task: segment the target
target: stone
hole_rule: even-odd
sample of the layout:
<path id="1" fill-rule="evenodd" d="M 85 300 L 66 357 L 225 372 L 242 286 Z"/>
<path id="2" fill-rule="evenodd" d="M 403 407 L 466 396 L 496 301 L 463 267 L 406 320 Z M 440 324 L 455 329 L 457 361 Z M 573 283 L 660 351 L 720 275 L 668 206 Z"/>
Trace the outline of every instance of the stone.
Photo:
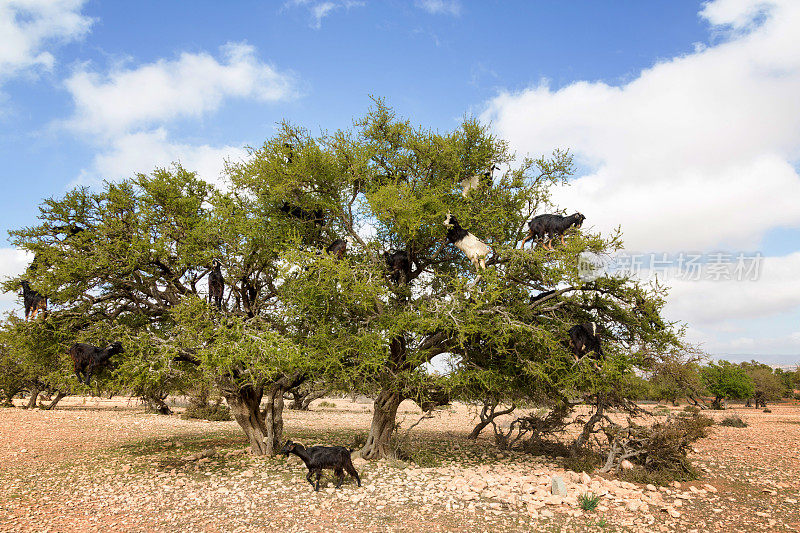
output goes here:
<path id="1" fill-rule="evenodd" d="M 626 459 L 627 460 L 623 460 L 620 464 L 620 468 L 623 470 L 628 470 L 632 469 L 634 465 L 630 461 Z"/>
<path id="2" fill-rule="evenodd" d="M 586 472 L 582 472 L 580 475 L 580 482 L 587 485 L 591 483 L 591 478 Z"/>
<path id="3" fill-rule="evenodd" d="M 647 484 L 645 488 L 646 488 L 646 490 L 654 492 L 657 491 L 657 487 L 651 484 Z"/>
<path id="4" fill-rule="evenodd" d="M 564 480 L 559 476 L 553 476 L 552 478 L 551 493 L 555 495 L 566 496 L 567 492 L 566 486 Z"/>

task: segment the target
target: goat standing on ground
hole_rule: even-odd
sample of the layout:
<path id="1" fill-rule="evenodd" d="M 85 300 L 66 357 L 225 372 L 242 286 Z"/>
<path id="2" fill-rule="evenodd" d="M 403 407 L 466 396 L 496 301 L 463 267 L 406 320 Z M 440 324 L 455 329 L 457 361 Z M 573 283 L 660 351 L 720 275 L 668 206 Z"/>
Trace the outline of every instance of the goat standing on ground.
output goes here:
<path id="1" fill-rule="evenodd" d="M 522 248 L 530 240 L 543 242 L 545 249 L 552 250 L 552 246 L 548 247 L 554 237 L 560 237 L 562 245 L 564 245 L 564 234 L 569 227 L 574 226 L 579 229 L 586 217 L 579 213 L 575 213 L 569 216 L 564 216 L 553 214 L 545 214 L 536 216 L 528 223 L 529 231 L 522 243 Z M 549 237 L 545 243 L 544 240 L 547 235 Z"/>
<path id="2" fill-rule="evenodd" d="M 24 305 L 25 319 L 34 320 L 38 311 L 46 312 L 47 306 L 47 298 L 31 288 L 28 281 L 23 280 L 21 282 L 23 301 Z"/>
<path id="3" fill-rule="evenodd" d="M 124 353 L 121 342 L 115 341 L 104 348 L 100 348 L 86 343 L 75 343 L 69 350 L 69 354 L 73 361 L 75 374 L 78 379 L 88 385 L 93 371 L 103 365 L 114 355 Z M 84 378 L 80 378 L 83 372 Z"/>
<path id="4" fill-rule="evenodd" d="M 351 453 L 349 449 L 339 446 L 332 447 L 314 446 L 307 449 L 301 444 L 294 443 L 289 439 L 280 452 L 288 457 L 290 453 L 298 456 L 304 463 L 308 469 L 307 480 L 311 485 L 315 487 L 315 491 L 319 491 L 320 480 L 323 468 L 333 470 L 337 478 L 336 489 L 342 485 L 345 471 L 356 479 L 359 487 L 361 486 L 361 480 L 351 461 Z M 316 473 L 316 486 L 311 478 Z"/>
<path id="5" fill-rule="evenodd" d="M 472 234 L 460 226 L 456 218 L 448 212 L 443 223 L 448 229 L 446 236 L 448 242 L 452 244 L 462 251 L 472 263 L 478 272 L 485 270 L 486 266 L 485 260 L 489 252 L 488 246 Z"/>
<path id="6" fill-rule="evenodd" d="M 411 277 L 412 261 L 407 251 L 403 250 L 398 250 L 390 252 L 384 252 L 384 258 L 387 266 L 390 272 L 390 276 L 393 283 L 397 284 L 401 283 L 406 284 Z"/>
<path id="7" fill-rule="evenodd" d="M 222 309 L 222 302 L 224 294 L 225 282 L 224 278 L 221 272 L 221 262 L 215 258 L 212 262 L 212 268 L 208 278 L 209 298 L 209 303 L 212 303 L 218 309 Z"/>
<path id="8" fill-rule="evenodd" d="M 569 331 L 570 338 L 569 345 L 575 357 L 576 361 L 590 353 L 594 353 L 594 359 L 598 359 L 604 355 L 597 332 L 597 326 L 595 322 L 591 322 L 573 326 Z"/>

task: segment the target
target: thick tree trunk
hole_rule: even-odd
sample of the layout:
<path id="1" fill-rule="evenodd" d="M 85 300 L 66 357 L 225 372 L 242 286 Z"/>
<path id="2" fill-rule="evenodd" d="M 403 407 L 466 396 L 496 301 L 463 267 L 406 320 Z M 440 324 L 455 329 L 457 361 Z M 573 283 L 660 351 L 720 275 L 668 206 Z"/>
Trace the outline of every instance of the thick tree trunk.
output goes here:
<path id="1" fill-rule="evenodd" d="M 394 450 L 391 445 L 391 437 L 395 428 L 395 424 L 397 409 L 403 398 L 398 392 L 382 390 L 374 402 L 374 411 L 370 431 L 366 443 L 359 453 L 364 459 L 377 459 L 394 457 Z"/>
<path id="2" fill-rule="evenodd" d="M 275 455 L 282 445 L 283 435 L 283 420 L 282 415 L 284 406 L 284 402 L 283 398 L 284 388 L 274 383 L 269 390 L 267 398 L 267 404 L 264 410 L 265 444 L 267 450 L 266 454 Z"/>
<path id="3" fill-rule="evenodd" d="M 66 396 L 66 394 L 60 391 L 56 391 L 56 396 L 52 400 L 45 408 L 47 410 L 51 410 L 58 404 L 60 400 Z"/>
<path id="4" fill-rule="evenodd" d="M 33 386 L 30 390 L 30 398 L 28 403 L 26 407 L 28 409 L 32 409 L 36 407 L 36 403 L 39 395 L 41 391 L 38 387 Z"/>
<path id="5" fill-rule="evenodd" d="M 248 386 L 236 392 L 225 391 L 224 395 L 233 416 L 244 432 L 248 440 L 253 455 L 265 455 L 272 452 L 265 439 L 267 432 L 263 416 L 260 410 L 260 404 L 263 392 Z"/>
<path id="6" fill-rule="evenodd" d="M 172 411 L 164 401 L 164 398 L 154 395 L 144 398 L 149 408 L 159 414 L 166 415 L 171 415 Z"/>

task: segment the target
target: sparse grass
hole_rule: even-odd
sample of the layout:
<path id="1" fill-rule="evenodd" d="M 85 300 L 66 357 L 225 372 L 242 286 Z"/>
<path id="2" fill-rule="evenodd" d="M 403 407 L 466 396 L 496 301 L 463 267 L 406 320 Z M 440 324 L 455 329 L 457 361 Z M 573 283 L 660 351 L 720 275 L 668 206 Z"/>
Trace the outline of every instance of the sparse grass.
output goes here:
<path id="1" fill-rule="evenodd" d="M 564 468 L 576 472 L 584 472 L 591 473 L 602 464 L 602 458 L 597 454 L 587 451 L 585 451 L 573 457 L 569 456 L 563 459 L 563 464 Z"/>
<path id="2" fill-rule="evenodd" d="M 642 467 L 636 466 L 632 469 L 628 470 L 621 470 L 618 475 L 619 478 L 629 482 L 641 484 L 650 484 L 658 486 L 666 486 L 675 481 L 691 481 L 699 478 L 699 471 L 691 466 L 685 466 L 682 468 L 669 469 L 665 468 L 653 470 L 648 470 Z"/>
<path id="3" fill-rule="evenodd" d="M 723 419 L 718 425 L 729 427 L 743 428 L 748 427 L 748 423 L 743 420 L 739 415 L 732 415 Z"/>
<path id="4" fill-rule="evenodd" d="M 582 510 L 587 511 L 594 511 L 597 507 L 600 501 L 601 496 L 593 494 L 592 492 L 589 492 L 579 495 L 578 500 L 579 506 Z"/>
<path id="5" fill-rule="evenodd" d="M 199 419 L 213 421 L 227 421 L 231 420 L 230 410 L 227 406 L 220 404 L 215 405 L 201 406 L 190 405 L 180 417 L 184 419 Z"/>

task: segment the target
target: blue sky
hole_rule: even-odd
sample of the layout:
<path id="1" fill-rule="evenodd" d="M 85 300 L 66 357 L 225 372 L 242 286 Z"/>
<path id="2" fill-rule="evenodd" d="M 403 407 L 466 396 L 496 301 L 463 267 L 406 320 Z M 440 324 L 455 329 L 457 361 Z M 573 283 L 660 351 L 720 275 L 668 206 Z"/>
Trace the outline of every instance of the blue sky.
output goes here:
<path id="1" fill-rule="evenodd" d="M 675 282 L 671 316 L 689 322 L 690 336 L 710 352 L 787 364 L 800 363 L 800 285 L 793 272 L 800 272 L 800 181 L 796 172 L 800 146 L 800 65 L 791 51 L 800 49 L 794 30 L 800 18 L 795 1 L 719 0 L 712 2 L 523 2 L 295 0 L 284 2 L 135 2 L 0 0 L 0 54 L 0 175 L 5 194 L 0 199 L 0 232 L 34 223 L 41 198 L 61 194 L 71 186 L 124 177 L 177 159 L 213 182 L 225 157 L 244 157 L 243 145 L 259 145 L 283 118 L 316 131 L 346 127 L 370 106 L 369 94 L 382 97 L 401 114 L 433 129 L 451 129 L 465 113 L 481 116 L 520 153 L 541 154 L 560 146 L 573 149 L 581 170 L 572 186 L 556 195 L 560 205 L 585 213 L 595 229 L 606 231 L 621 223 L 631 249 L 646 251 L 759 251 L 766 257 L 761 280 L 749 283 Z M 25 258 L 0 242 L 0 274 L 12 275 L 24 268 Z M 19 308 L 14 295 L 0 295 L 2 309 Z"/>

